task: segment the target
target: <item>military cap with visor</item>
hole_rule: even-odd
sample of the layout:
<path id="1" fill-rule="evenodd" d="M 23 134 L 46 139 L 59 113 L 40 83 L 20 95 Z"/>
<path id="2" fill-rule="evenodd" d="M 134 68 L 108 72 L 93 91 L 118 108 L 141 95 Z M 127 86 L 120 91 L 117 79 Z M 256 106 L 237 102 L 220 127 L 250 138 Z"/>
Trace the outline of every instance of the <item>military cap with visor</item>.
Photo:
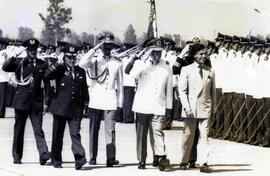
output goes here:
<path id="1" fill-rule="evenodd" d="M 31 38 L 27 40 L 22 43 L 22 46 L 26 47 L 28 51 L 29 50 L 37 50 L 39 46 L 39 41 L 38 40 L 34 38 Z"/>

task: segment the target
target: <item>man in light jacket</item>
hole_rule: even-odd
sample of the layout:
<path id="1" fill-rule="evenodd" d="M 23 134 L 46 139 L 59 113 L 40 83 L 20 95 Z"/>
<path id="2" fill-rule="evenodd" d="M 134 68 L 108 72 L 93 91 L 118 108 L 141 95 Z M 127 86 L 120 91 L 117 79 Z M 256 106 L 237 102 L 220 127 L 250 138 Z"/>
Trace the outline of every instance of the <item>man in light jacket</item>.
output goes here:
<path id="1" fill-rule="evenodd" d="M 200 135 L 198 147 L 198 157 L 201 165 L 200 172 L 212 172 L 207 163 L 208 151 L 206 150 L 208 147 L 208 121 L 211 117 L 216 111 L 216 98 L 215 79 L 215 75 L 213 70 L 209 67 L 204 64 L 206 57 L 206 53 L 205 46 L 201 44 L 195 44 L 191 46 L 189 53 L 193 58 L 195 62 L 192 64 L 183 68 L 180 76 L 179 85 L 179 94 L 183 107 L 183 114 L 182 114 L 185 125 L 184 127 L 182 145 L 182 155 L 181 160 L 180 169 L 185 170 L 190 158 L 191 148 L 194 140 L 196 125 L 199 124 L 199 135 Z"/>

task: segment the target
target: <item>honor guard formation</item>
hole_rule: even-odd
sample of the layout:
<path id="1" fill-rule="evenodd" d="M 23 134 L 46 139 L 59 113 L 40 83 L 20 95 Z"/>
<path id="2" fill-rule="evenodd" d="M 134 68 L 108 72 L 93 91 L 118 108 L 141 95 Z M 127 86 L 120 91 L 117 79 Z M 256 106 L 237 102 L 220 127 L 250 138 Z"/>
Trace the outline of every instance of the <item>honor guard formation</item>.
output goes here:
<path id="1" fill-rule="evenodd" d="M 239 142 L 266 147 L 270 147 L 270 81 L 269 77 L 270 73 L 270 38 L 260 39 L 252 36 L 248 38 L 236 36 L 230 36 L 219 33 L 213 42 L 200 37 L 194 37 L 186 41 L 184 48 L 177 47 L 175 41 L 164 37 L 147 39 L 142 44 L 132 43 L 116 43 L 112 33 L 104 33 L 94 47 L 86 43 L 79 47 L 64 41 L 58 41 L 57 46 L 43 45 L 37 39 L 31 38 L 25 41 L 12 40 L 7 38 L 0 38 L 0 117 L 5 118 L 5 107 L 12 107 L 15 111 L 15 119 L 12 152 L 14 164 L 22 164 L 25 126 L 29 116 L 33 130 L 39 157 L 40 165 L 51 165 L 56 168 L 62 168 L 62 158 L 63 138 L 66 125 L 68 125 L 75 165 L 75 170 L 80 170 L 88 161 L 88 165 L 96 165 L 97 161 L 100 124 L 104 121 L 104 127 L 106 150 L 106 167 L 113 167 L 118 164 L 116 142 L 116 122 L 136 124 L 136 144 L 138 164 L 138 169 L 146 169 L 148 133 L 152 150 L 153 160 L 152 165 L 162 171 L 170 165 L 170 161 L 167 155 L 164 131 L 171 129 L 173 120 L 182 120 L 184 125 L 181 148 L 178 152 L 180 157 L 179 164 L 180 170 L 199 167 L 201 172 L 211 173 L 212 169 L 208 165 L 209 150 L 208 143 L 208 137 Z M 44 113 L 51 113 L 53 120 L 52 144 L 50 150 L 47 145 L 46 138 L 42 126 Z M 82 118 L 89 118 L 89 156 L 86 156 L 81 140 L 80 130 Z"/>

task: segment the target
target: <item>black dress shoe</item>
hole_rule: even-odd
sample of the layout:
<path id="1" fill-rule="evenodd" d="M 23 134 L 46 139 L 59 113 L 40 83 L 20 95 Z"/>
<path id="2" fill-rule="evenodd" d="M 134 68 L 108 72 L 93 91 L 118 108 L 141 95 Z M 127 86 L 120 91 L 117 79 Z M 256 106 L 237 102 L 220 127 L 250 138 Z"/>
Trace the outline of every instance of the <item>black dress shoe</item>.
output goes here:
<path id="1" fill-rule="evenodd" d="M 179 169 L 182 170 L 187 170 L 188 168 L 186 163 L 181 163 Z"/>
<path id="2" fill-rule="evenodd" d="M 16 164 L 22 164 L 21 160 L 17 159 L 18 160 L 14 160 L 13 163 Z"/>
<path id="3" fill-rule="evenodd" d="M 87 160 L 86 162 L 86 158 L 82 158 L 78 160 L 75 162 L 75 168 L 76 170 L 80 170 L 85 163 L 86 165 Z"/>
<path id="4" fill-rule="evenodd" d="M 212 169 L 206 164 L 202 164 L 204 165 L 200 167 L 200 172 L 209 173 L 213 172 L 212 171 Z"/>
<path id="5" fill-rule="evenodd" d="M 264 147 L 270 147 L 270 144 L 266 143 L 265 143 L 260 146 Z"/>
<path id="6" fill-rule="evenodd" d="M 155 167 L 159 166 L 159 161 L 160 157 L 156 155 L 155 154 L 153 161 L 152 166 Z"/>
<path id="7" fill-rule="evenodd" d="M 188 168 L 196 168 L 196 166 L 195 162 L 189 162 L 188 164 Z"/>
<path id="8" fill-rule="evenodd" d="M 138 169 L 145 169 L 145 167 L 146 163 L 143 161 L 142 161 L 138 163 Z"/>
<path id="9" fill-rule="evenodd" d="M 40 158 L 40 165 L 45 165 L 48 160 L 51 159 L 51 154 L 52 153 L 48 152 L 47 153 L 42 155 Z"/>
<path id="10" fill-rule="evenodd" d="M 96 159 L 90 159 L 89 164 L 90 165 L 96 165 Z"/>
<path id="11" fill-rule="evenodd" d="M 170 160 L 165 157 L 167 156 L 162 156 L 159 161 L 159 169 L 160 171 L 164 171 L 166 168 L 167 167 L 170 165 Z"/>
<path id="12" fill-rule="evenodd" d="M 59 162 L 59 164 L 54 164 L 54 168 L 62 168 L 62 166 Z"/>
<path id="13" fill-rule="evenodd" d="M 119 163 L 119 161 L 114 159 L 107 159 L 106 167 L 113 167 L 114 165 L 118 165 Z"/>

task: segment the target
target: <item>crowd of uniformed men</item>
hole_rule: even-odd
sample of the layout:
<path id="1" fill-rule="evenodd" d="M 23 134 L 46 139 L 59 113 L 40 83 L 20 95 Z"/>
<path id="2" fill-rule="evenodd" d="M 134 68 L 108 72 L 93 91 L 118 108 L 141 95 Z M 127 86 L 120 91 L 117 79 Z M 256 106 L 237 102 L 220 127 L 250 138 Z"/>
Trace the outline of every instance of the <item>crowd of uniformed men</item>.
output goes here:
<path id="1" fill-rule="evenodd" d="M 95 47 L 88 44 L 78 47 L 70 43 L 62 41 L 57 42 L 57 46 L 47 46 L 40 44 L 38 40 L 32 39 L 22 42 L 4 38 L 0 39 L 0 117 L 5 118 L 5 107 L 13 107 L 15 111 L 15 119 L 13 145 L 12 152 L 15 164 L 20 164 L 23 154 L 24 132 L 26 119 L 30 117 L 40 157 L 40 164 L 44 165 L 50 158 L 52 165 L 56 168 L 62 168 L 62 159 L 61 155 L 64 131 L 67 122 L 69 127 L 76 169 L 81 169 L 86 162 L 85 151 L 81 143 L 80 124 L 83 117 L 89 118 L 89 165 L 95 165 L 98 152 L 98 139 L 101 120 L 104 120 L 105 128 L 106 152 L 107 159 L 106 166 L 111 167 L 120 163 L 116 158 L 115 133 L 115 122 L 130 123 L 136 123 L 137 157 L 139 161 L 138 168 L 144 170 L 147 153 L 147 136 L 149 132 L 154 159 L 153 166 L 159 166 L 160 171 L 170 164 L 167 158 L 163 129 L 171 129 L 172 120 L 181 119 L 183 111 L 188 118 L 198 113 L 189 112 L 186 103 L 193 101 L 186 89 L 192 92 L 193 78 L 189 70 L 194 62 L 195 55 L 203 50 L 207 53 L 199 53 L 207 59 L 202 63 L 208 67 L 201 67 L 200 58 L 198 62 L 200 70 L 201 79 L 206 81 L 202 86 L 208 97 L 208 92 L 215 93 L 212 104 L 217 109 L 212 111 L 208 121 L 196 121 L 194 135 L 189 143 L 188 133 L 182 149 L 186 150 L 184 145 L 193 145 L 187 155 L 183 156 L 180 168 L 186 169 L 187 163 L 191 168 L 195 166 L 197 152 L 196 148 L 202 128 L 200 123 L 208 123 L 207 131 L 211 137 L 266 146 L 270 146 L 270 78 L 270 63 L 269 59 L 270 45 L 270 39 L 263 40 L 253 37 L 248 38 L 219 34 L 214 42 L 196 37 L 187 41 L 184 48 L 176 47 L 174 41 L 165 37 L 147 39 L 142 45 L 127 43 L 121 44 L 114 42 L 114 36 L 108 33 L 99 38 L 99 42 Z M 53 113 L 53 131 L 51 152 L 49 152 L 42 127 L 43 114 L 47 112 Z M 211 171 L 204 161 L 201 171 L 206 172 Z M 213 80 L 208 83 L 216 88 L 214 92 L 207 87 L 207 80 Z M 207 97 L 200 106 L 207 106 Z M 191 123 L 186 121 L 185 130 L 189 128 Z M 184 162 L 186 156 L 189 163 Z M 207 73 L 208 77 L 202 75 Z M 186 95 L 188 101 L 184 100 Z"/>

